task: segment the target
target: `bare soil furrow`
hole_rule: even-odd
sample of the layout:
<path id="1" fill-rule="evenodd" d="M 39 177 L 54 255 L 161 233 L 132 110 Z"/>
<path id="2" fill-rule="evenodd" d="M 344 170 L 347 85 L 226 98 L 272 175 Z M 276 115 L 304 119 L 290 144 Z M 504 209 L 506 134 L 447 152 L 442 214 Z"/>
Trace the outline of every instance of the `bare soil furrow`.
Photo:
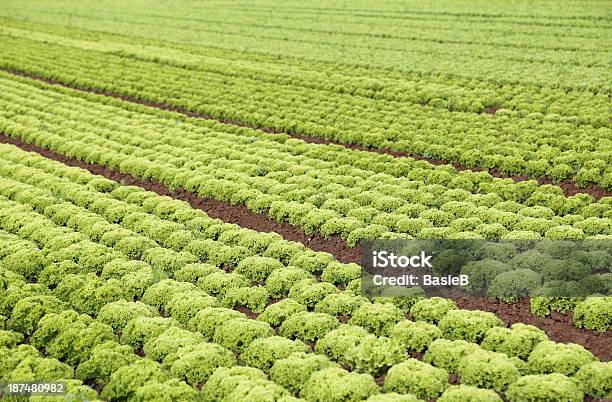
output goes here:
<path id="1" fill-rule="evenodd" d="M 204 199 L 183 189 L 171 191 L 161 184 L 153 181 L 139 179 L 127 174 L 96 164 L 89 164 L 19 140 L 0 133 L 0 143 L 12 144 L 26 151 L 33 152 L 68 165 L 85 169 L 93 173 L 124 184 L 139 186 L 158 194 L 168 196 L 188 202 L 192 207 L 202 210 L 212 217 L 258 231 L 275 232 L 287 240 L 297 241 L 314 250 L 328 252 L 334 255 L 340 262 L 360 262 L 360 251 L 358 247 L 351 248 L 339 237 L 326 238 L 319 234 L 307 235 L 299 228 L 288 224 L 279 224 L 265 215 L 252 212 L 245 205 L 233 205 L 210 199 Z M 603 361 L 612 361 L 612 333 L 601 333 L 577 328 L 573 325 L 571 314 L 554 313 L 549 317 L 539 317 L 531 314 L 528 299 L 509 305 L 486 297 L 452 296 L 460 308 L 493 312 L 508 325 L 519 322 L 534 325 L 545 331 L 551 340 L 559 342 L 573 342 L 584 346 Z"/>
<path id="2" fill-rule="evenodd" d="M 373 152 L 400 158 L 405 157 L 426 161 L 434 165 L 450 164 L 458 171 L 470 170 L 475 171 L 487 170 L 493 177 L 502 178 L 509 178 L 517 182 L 534 179 L 541 185 L 554 184 L 560 187 L 566 196 L 570 196 L 581 193 L 589 194 L 596 200 L 605 197 L 612 196 L 612 192 L 606 190 L 597 185 L 592 184 L 583 188 L 578 187 L 573 179 L 567 179 L 560 182 L 555 182 L 548 177 L 534 178 L 524 175 L 508 175 L 496 169 L 487 169 L 476 167 L 468 167 L 457 162 L 427 157 L 420 155 L 403 152 L 387 148 L 371 148 L 359 144 L 343 143 L 319 137 L 311 136 L 293 132 L 284 132 L 268 127 L 261 126 L 231 119 L 220 119 L 208 114 L 199 113 L 180 106 L 155 102 L 150 100 L 138 98 L 114 92 L 101 90 L 94 88 L 87 88 L 69 83 L 13 69 L 0 68 L 0 70 L 14 75 L 32 79 L 50 84 L 64 87 L 79 91 L 93 93 L 98 95 L 120 99 L 124 101 L 158 109 L 182 114 L 194 118 L 216 121 L 220 123 L 246 128 L 256 129 L 273 134 L 284 134 L 304 141 L 308 143 L 327 145 L 331 144 L 365 152 Z M 490 108 L 486 113 L 495 114 L 494 108 Z"/>

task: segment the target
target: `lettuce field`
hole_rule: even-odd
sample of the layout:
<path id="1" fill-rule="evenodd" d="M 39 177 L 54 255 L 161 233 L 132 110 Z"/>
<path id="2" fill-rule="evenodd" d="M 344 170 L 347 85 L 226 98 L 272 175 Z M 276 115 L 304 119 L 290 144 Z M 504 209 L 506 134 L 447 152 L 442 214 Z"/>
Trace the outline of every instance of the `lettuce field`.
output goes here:
<path id="1" fill-rule="evenodd" d="M 4 0 L 0 2 L 0 399 L 8 401 L 207 402 L 330 401 L 548 402 L 610 401 L 612 392 L 612 2 L 591 0 L 321 1 L 234 1 Z M 371 293 L 368 265 L 372 245 L 436 247 L 432 263 L 439 274 L 461 273 L 469 281 L 432 296 L 423 285 L 387 287 Z M 439 249 L 446 242 L 464 242 L 459 256 Z"/>

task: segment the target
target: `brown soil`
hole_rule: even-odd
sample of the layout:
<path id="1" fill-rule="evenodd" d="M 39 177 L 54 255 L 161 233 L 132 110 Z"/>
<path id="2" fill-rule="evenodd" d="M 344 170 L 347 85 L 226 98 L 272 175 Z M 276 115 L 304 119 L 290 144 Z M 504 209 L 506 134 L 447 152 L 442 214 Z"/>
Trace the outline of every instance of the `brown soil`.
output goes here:
<path id="1" fill-rule="evenodd" d="M 104 385 L 102 384 L 97 383 L 94 379 L 89 379 L 84 382 L 84 384 L 89 386 L 93 389 L 99 394 L 101 393 L 104 388 Z"/>
<path id="2" fill-rule="evenodd" d="M 232 205 L 212 199 L 205 199 L 183 189 L 171 191 L 161 184 L 150 180 L 142 180 L 116 170 L 112 170 L 104 166 L 86 163 L 73 158 L 64 156 L 32 144 L 28 144 L 0 133 L 0 143 L 6 143 L 14 145 L 26 151 L 35 152 L 49 158 L 63 163 L 69 166 L 73 166 L 85 169 L 96 175 L 100 175 L 123 184 L 139 186 L 153 192 L 188 202 L 193 208 L 202 210 L 213 218 L 221 219 L 225 222 L 236 224 L 246 228 L 264 232 L 276 232 L 287 240 L 299 242 L 313 250 L 331 253 L 340 261 L 346 263 L 359 261 L 360 253 L 358 247 L 350 248 L 343 239 L 337 236 L 326 238 L 319 234 L 306 235 L 301 228 L 287 224 L 280 224 L 273 220 L 263 213 L 255 213 L 251 211 L 244 205 Z"/>
<path id="3" fill-rule="evenodd" d="M 252 319 L 258 319 L 256 318 L 260 315 L 259 314 L 254 312 L 248 308 L 243 306 L 238 306 L 240 307 L 234 307 L 234 310 L 241 312 L 247 316 L 247 318 Z"/>
<path id="4" fill-rule="evenodd" d="M 305 235 L 301 229 L 287 224 L 279 224 L 263 214 L 257 214 L 240 205 L 231 205 L 214 200 L 200 198 L 196 195 L 183 190 L 171 192 L 160 183 L 138 179 L 126 174 L 98 165 L 86 163 L 6 136 L 0 133 L 0 143 L 13 144 L 26 151 L 36 152 L 46 157 L 68 165 L 83 168 L 95 174 L 126 184 L 139 186 L 162 195 L 166 195 L 189 202 L 192 207 L 202 210 L 213 217 L 259 231 L 272 231 L 278 233 L 288 240 L 297 241 L 314 250 L 329 252 L 342 262 L 359 262 L 360 258 L 359 248 L 349 248 L 343 240 L 337 237 L 327 238 L 317 234 L 310 236 Z M 610 332 L 602 333 L 576 328 L 572 322 L 571 315 L 554 314 L 550 317 L 538 317 L 531 314 L 528 300 L 509 304 L 486 298 L 459 296 L 452 297 L 461 309 L 480 310 L 493 312 L 508 325 L 519 322 L 535 325 L 545 331 L 551 340 L 559 342 L 574 342 L 582 345 L 604 361 L 612 360 L 612 336 Z"/>
<path id="5" fill-rule="evenodd" d="M 310 340 L 303 340 L 304 344 L 305 344 L 311 349 L 314 351 L 316 343 L 314 341 Z"/>
<path id="6" fill-rule="evenodd" d="M 485 113 L 486 113 L 490 114 L 495 115 L 497 111 L 500 107 L 498 106 L 494 107 L 489 107 L 485 109 Z"/>
<path id="7" fill-rule="evenodd" d="M 350 321 L 351 316 L 349 315 L 341 314 L 343 315 L 339 315 L 338 318 L 339 321 L 344 324 L 348 323 L 349 319 Z"/>
<path id="8" fill-rule="evenodd" d="M 458 375 L 454 373 L 449 373 L 448 378 L 448 382 L 453 385 L 458 385 L 460 384 L 460 380 Z"/>
<path id="9" fill-rule="evenodd" d="M 254 129 L 274 134 L 285 134 L 309 143 L 320 144 L 332 144 L 366 152 L 372 152 L 389 155 L 396 157 L 407 157 L 418 160 L 423 160 L 435 165 L 451 164 L 458 171 L 468 170 L 479 171 L 485 170 L 477 167 L 468 167 L 457 162 L 427 157 L 415 154 L 403 152 L 387 148 L 374 148 L 352 143 L 343 143 L 319 137 L 311 136 L 293 132 L 285 132 L 262 126 L 250 124 L 232 119 L 220 119 L 208 114 L 194 112 L 184 107 L 151 101 L 114 92 L 101 90 L 91 87 L 87 88 L 62 81 L 47 78 L 34 74 L 8 68 L 0 68 L 1 70 L 11 74 L 44 82 L 50 84 L 64 87 L 79 91 L 120 99 L 125 101 L 159 109 L 179 113 L 190 117 L 208 120 L 213 120 L 225 124 Z M 595 200 L 608 196 L 612 196 L 612 192 L 605 190 L 599 186 L 592 184 L 584 188 L 577 187 L 575 181 L 570 179 L 555 183 L 551 179 L 544 177 L 535 179 L 541 184 L 554 184 L 560 187 L 566 196 L 570 196 L 580 193 L 590 194 Z M 523 175 L 510 176 L 495 169 L 488 169 L 490 175 L 500 178 L 510 178 L 518 182 L 533 178 Z M 494 107 L 490 107 L 484 112 L 494 115 L 498 109 Z"/>
<path id="10" fill-rule="evenodd" d="M 410 356 L 411 358 L 416 359 L 420 361 L 423 361 L 424 355 L 424 353 L 422 352 L 410 352 Z"/>
<path id="11" fill-rule="evenodd" d="M 600 333 L 575 327 L 572 321 L 572 314 L 553 313 L 548 317 L 539 317 L 531 314 L 529 300 L 525 299 L 511 304 L 488 298 L 471 296 L 456 296 L 452 298 L 461 309 L 490 311 L 495 314 L 508 325 L 519 323 L 531 324 L 545 331 L 551 340 L 558 342 L 573 342 L 582 345 L 603 361 L 612 361 L 612 332 Z"/>

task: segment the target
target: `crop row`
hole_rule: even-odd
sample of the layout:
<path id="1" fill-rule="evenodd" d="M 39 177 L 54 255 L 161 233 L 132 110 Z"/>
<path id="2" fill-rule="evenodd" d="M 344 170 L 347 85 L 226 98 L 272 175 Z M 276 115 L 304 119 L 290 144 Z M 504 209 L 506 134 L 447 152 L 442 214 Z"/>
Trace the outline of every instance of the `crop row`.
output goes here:
<path id="1" fill-rule="evenodd" d="M 532 113 L 557 114 L 561 116 L 577 118 L 563 120 L 577 124 L 604 126 L 608 123 L 601 115 L 606 109 L 606 96 L 576 91 L 570 92 L 549 88 L 539 88 L 517 85 L 496 86 L 480 82 L 469 82 L 449 78 L 440 82 L 423 77 L 412 80 L 405 76 L 395 76 L 387 71 L 366 71 L 362 68 L 329 64 L 279 60 L 264 56 L 172 45 L 162 42 L 140 40 L 142 47 L 127 38 L 98 33 L 78 31 L 5 20 L 1 32 L 9 37 L 49 42 L 78 49 L 117 54 L 143 61 L 153 62 L 234 79 L 246 79 L 267 84 L 273 83 L 298 89 L 307 89 L 371 99 L 425 105 L 456 111 L 482 113 L 489 107 L 494 107 L 515 117 L 524 117 Z M 553 116 L 547 120 L 555 120 Z"/>
<path id="2" fill-rule="evenodd" d="M 435 100 L 428 106 L 397 100 L 377 99 L 366 96 L 328 90 L 325 82 L 315 88 L 293 84 L 295 73 L 284 81 L 273 74 L 266 78 L 257 70 L 228 72 L 229 67 L 216 63 L 197 63 L 201 67 L 186 68 L 181 61 L 182 56 L 169 56 L 176 65 L 152 62 L 155 52 L 150 50 L 144 60 L 111 52 L 92 50 L 93 45 L 78 43 L 82 48 L 64 45 L 53 45 L 21 38 L 7 36 L 3 67 L 62 81 L 86 89 L 91 88 L 140 99 L 177 106 L 226 120 L 233 120 L 254 126 L 320 137 L 344 143 L 354 143 L 377 148 L 382 147 L 408 153 L 462 163 L 469 167 L 494 168 L 511 175 L 527 174 L 532 177 L 549 177 L 556 182 L 573 177 L 580 186 L 596 183 L 608 188 L 610 176 L 609 128 L 580 125 L 580 117 L 535 112 L 528 114 L 508 109 L 498 109 L 495 116 L 463 112 L 453 112 L 435 107 Z M 600 111 L 587 104 L 585 110 L 600 118 L 605 115 L 605 98 Z M 598 125 L 608 125 L 608 120 L 604 117 Z M 575 135 L 581 136 L 581 141 L 575 142 Z"/>
<path id="3" fill-rule="evenodd" d="M 0 128 L 6 134 L 84 161 L 98 163 L 141 178 L 156 180 L 171 188 L 184 188 L 201 196 L 246 205 L 255 212 L 267 211 L 273 219 L 302 227 L 308 233 L 318 230 L 326 236 L 340 235 L 353 245 L 365 238 L 397 236 L 478 238 L 517 237 L 581 238 L 587 236 L 608 235 L 610 230 L 610 214 L 609 197 L 594 203 L 588 195 L 564 197 L 558 188 L 528 182 L 494 179 L 486 173 L 456 172 L 450 167 L 434 167 L 426 163 L 279 138 L 255 131 L 188 119 L 182 122 L 169 118 L 172 114 L 145 114 L 54 91 L 41 91 L 20 81 L 1 80 L 3 89 Z"/>
<path id="4" fill-rule="evenodd" d="M 240 77 L 298 87 L 329 91 L 338 94 L 348 94 L 370 98 L 407 103 L 430 104 L 437 107 L 457 111 L 484 112 L 486 107 L 504 108 L 519 112 L 518 116 L 525 116 L 531 112 L 554 113 L 567 117 L 576 116 L 584 123 L 597 124 L 586 116 L 598 112 L 605 113 L 606 102 L 605 95 L 515 84 L 501 86 L 474 80 L 464 80 L 449 77 L 421 76 L 412 77 L 406 73 L 399 74 L 393 71 L 352 65 L 277 58 L 259 54 L 183 45 L 141 38 L 136 38 L 64 27 L 40 25 L 22 21 L 2 20 L 2 33 L 11 37 L 50 42 L 71 47 L 107 53 L 113 53 L 145 61 L 171 65 L 197 71 L 213 72 L 228 77 Z M 478 107 L 475 101 L 481 102 Z"/>
<path id="5" fill-rule="evenodd" d="M 601 49 L 536 49 L 510 46 L 502 47 L 487 44 L 475 43 L 467 43 L 455 40 L 439 41 L 408 40 L 389 35 L 384 38 L 368 35 L 364 35 L 364 41 L 356 43 L 351 35 L 331 30 L 326 31 L 327 38 L 321 38 L 321 31 L 310 29 L 301 29 L 299 37 L 294 37 L 296 42 L 309 44 L 316 43 L 318 38 L 320 44 L 333 46 L 344 45 L 351 50 L 368 47 L 374 50 L 398 51 L 403 53 L 420 55 L 428 51 L 434 56 L 430 60 L 444 55 L 452 57 L 457 55 L 465 57 L 468 52 L 470 57 L 477 60 L 491 58 L 494 53 L 497 58 L 515 62 L 519 64 L 532 65 L 544 64 L 557 65 L 563 60 L 572 66 L 591 67 L 604 67 L 608 64 L 605 55 L 606 51 Z M 221 33 L 219 29 L 201 25 L 201 22 L 219 22 L 200 18 L 195 18 L 184 23 L 192 28 L 192 32 L 207 34 L 214 33 L 241 37 L 251 34 L 254 27 L 235 23 L 225 24 L 225 31 Z M 161 28 L 170 26 L 168 20 L 173 17 L 145 14 L 139 14 L 143 19 L 136 24 L 149 30 L 154 23 Z M 260 24 L 256 27 L 261 29 L 260 37 L 275 39 L 280 35 L 292 30 L 281 27 Z M 109 19 L 107 15 L 101 14 L 91 15 L 70 13 L 74 17 L 103 23 Z M 113 22 L 126 23 L 128 15 L 113 18 Z M 491 60 L 491 65 L 495 63 L 499 64 L 500 60 Z M 379 42 L 368 46 L 369 41 Z M 64 17 L 66 13 L 59 13 L 59 17 Z M 450 48 L 449 44 L 459 45 Z"/>
<path id="6" fill-rule="evenodd" d="M 216 300 L 190 283 L 165 280 L 145 290 L 142 300 L 109 302 L 98 311 L 96 319 L 69 309 L 74 300 L 89 298 L 120 289 L 120 282 L 112 279 L 96 289 L 95 276 L 86 276 L 89 288 L 76 287 L 85 294 L 74 293 L 78 275 L 71 275 L 52 291 L 26 284 L 18 275 L 4 270 L 8 285 L 2 307 L 12 307 L 7 324 L 9 331 L 2 331 L 3 378 L 18 381 L 41 379 L 50 381 L 75 377 L 104 387 L 102 398 L 109 400 L 146 400 L 157 392 L 183 400 L 289 400 L 292 392 L 314 401 L 341 400 L 360 400 L 380 392 L 371 375 L 387 370 L 383 389 L 386 393 L 382 400 L 417 400 L 412 394 L 427 398 L 444 393 L 441 400 L 456 401 L 469 396 L 501 401 L 492 390 L 504 391 L 509 400 L 520 400 L 524 392 L 534 393 L 536 397 L 565 397 L 572 402 L 582 400 L 583 392 L 597 396 L 606 396 L 610 364 L 600 362 L 578 345 L 564 345 L 548 341 L 545 334 L 534 327 L 518 324 L 509 329 L 501 328 L 492 314 L 456 310 L 443 299 L 417 303 L 411 311 L 420 321 L 402 321 L 397 314 L 387 336 L 376 336 L 359 326 L 348 324 L 331 325 L 325 314 L 298 312 L 285 318 L 277 331 L 298 338 L 294 340 L 274 335 L 274 329 L 263 321 L 247 319 L 242 313 L 216 306 Z M 480 345 L 469 341 L 444 339 L 467 332 L 480 333 L 486 330 Z M 33 252 L 22 240 L 15 241 L 3 235 L 0 240 L 7 249 Z M 91 399 L 95 395 L 78 381 L 69 381 L 69 391 Z M 162 295 L 166 298 L 162 308 L 170 314 L 169 318 L 159 317 L 157 308 L 142 301 L 155 300 Z M 449 388 L 447 371 L 459 373 L 464 386 Z M 407 357 L 406 351 L 426 349 L 423 362 Z M 301 340 L 317 333 L 321 334 L 314 347 L 316 354 Z M 389 305 L 382 304 L 367 314 L 389 313 Z M 500 351 L 523 354 L 530 350 L 527 361 Z M 15 346 L 26 334 L 29 345 Z M 426 321 L 442 315 L 437 326 Z M 204 385 L 200 394 L 184 383 L 197 387 Z M 339 364 L 353 368 L 352 372 L 340 368 Z M 489 378 L 491 371 L 502 378 Z M 299 329 L 308 326 L 307 335 Z M 480 319 L 479 325 L 467 324 Z M 45 351 L 42 357 L 35 347 Z M 186 326 L 182 321 L 191 316 Z"/>
<path id="7" fill-rule="evenodd" d="M 321 268 L 333 259 L 325 253 L 311 255 L 319 268 L 308 267 L 307 272 L 281 271 L 267 278 L 268 274 L 286 264 L 295 265 L 302 257 L 302 248 L 294 243 L 280 242 L 280 236 L 271 236 L 267 241 L 278 241 L 278 247 L 266 249 L 262 259 L 254 258 L 253 253 L 262 252 L 266 245 L 257 237 L 264 237 L 247 230 L 242 236 L 224 234 L 215 225 L 209 230 L 202 223 L 195 227 L 204 231 L 205 242 L 189 233 L 195 225 L 169 220 L 163 208 L 153 208 L 159 197 L 135 188 L 123 189 L 104 197 L 71 177 L 71 170 L 56 162 L 50 162 L 41 157 L 25 159 L 23 151 L 11 156 L 3 152 L 0 161 L 0 181 L 8 190 L 1 193 L 14 198 L 14 192 L 20 190 L 29 194 L 18 199 L 40 210 L 46 210 L 62 224 L 84 231 L 91 239 L 116 248 L 133 258 L 142 258 L 162 271 L 171 263 L 173 271 L 201 259 L 208 259 L 216 265 L 234 265 L 238 267 L 235 272 L 264 287 L 254 291 L 230 294 L 225 302 L 231 308 L 237 303 L 259 313 L 274 298 L 287 296 L 288 286 L 301 279 L 315 279 L 312 275 L 322 268 L 321 279 L 337 286 L 358 286 L 361 268 L 355 264 L 335 264 Z M 541 296 L 554 294 L 555 281 L 563 281 L 562 286 L 573 284 L 572 298 L 533 297 L 531 302 L 534 313 L 545 316 L 553 310 L 566 311 L 576 308 L 574 316 L 577 325 L 605 332 L 612 323 L 601 312 L 606 305 L 596 301 L 582 302 L 586 296 L 593 294 L 609 294 L 612 287 L 609 274 L 599 274 L 609 265 L 608 256 L 599 244 L 584 244 L 585 249 L 577 250 L 568 243 L 559 254 L 558 243 L 543 243 L 532 251 L 521 251 L 511 244 L 491 246 L 485 252 L 492 256 L 508 255 L 497 262 L 483 261 L 464 267 L 472 279 L 472 287 L 490 287 L 489 295 L 510 302 L 524 295 L 524 289 L 537 290 Z M 55 197 L 66 202 L 51 207 L 50 200 Z M 113 186 L 103 181 L 97 186 L 109 189 Z M 245 280 L 236 280 L 239 285 L 247 285 Z M 337 314 L 336 310 L 320 310 Z M 135 202 L 142 203 L 142 208 L 138 208 Z M 240 245 L 232 250 L 227 247 Z M 13 152 L 14 147 L 5 147 Z M 220 272 L 220 281 L 225 275 Z M 163 252 L 158 246 L 166 248 Z"/>
<path id="8" fill-rule="evenodd" d="M 137 68 L 155 62 L 161 73 L 181 73 L 180 69 L 187 69 L 214 83 L 222 79 L 234 81 L 233 90 L 248 89 L 255 83 L 262 85 L 260 91 L 273 92 L 276 96 L 285 94 L 288 89 L 308 95 L 315 95 L 318 102 L 325 100 L 353 106 L 366 107 L 381 114 L 388 105 L 398 106 L 399 102 L 411 105 L 429 104 L 437 109 L 470 112 L 484 112 L 486 107 L 505 107 L 499 113 L 514 117 L 527 117 L 540 122 L 545 116 L 547 122 L 561 121 L 576 124 L 604 126 L 609 123 L 600 115 L 605 112 L 605 97 L 577 92 L 568 94 L 563 91 L 548 89 L 535 90 L 527 87 L 488 87 L 464 88 L 462 84 L 453 85 L 423 81 L 363 77 L 363 72 L 353 78 L 357 72 L 334 71 L 330 66 L 322 66 L 323 72 L 305 67 L 296 74 L 295 66 L 282 64 L 278 65 L 266 59 L 247 62 L 235 59 L 238 55 L 230 55 L 217 51 L 209 51 L 164 47 L 160 44 L 141 47 L 129 43 L 102 41 L 94 36 L 86 40 L 18 28 L 3 27 L 2 31 L 8 40 L 18 41 L 23 47 L 20 51 L 26 51 L 28 47 L 36 47 L 38 42 L 53 41 L 59 49 L 75 55 L 86 54 L 86 60 L 72 60 L 67 66 L 91 65 L 101 57 L 116 64 L 123 58 L 128 58 Z M 470 113 L 451 113 L 456 119 L 473 117 Z M 413 113 L 424 114 L 434 109 L 421 107 L 414 109 Z M 202 91 L 199 96 L 211 96 Z M 483 116 L 490 120 L 492 116 Z M 260 70 L 265 67 L 265 74 Z"/>
<path id="9" fill-rule="evenodd" d="M 454 26 L 448 27 L 449 16 L 430 16 L 424 17 L 410 16 L 411 24 L 406 24 L 393 18 L 386 18 L 382 15 L 358 16 L 354 13 L 355 20 L 344 19 L 341 13 L 318 13 L 320 18 L 310 20 L 309 24 L 303 19 L 303 15 L 317 12 L 312 9 L 303 14 L 297 13 L 294 6 L 291 11 L 277 7 L 273 10 L 276 15 L 282 16 L 282 20 L 274 21 L 262 21 L 257 19 L 260 14 L 272 11 L 269 7 L 255 8 L 215 9 L 215 14 L 193 15 L 199 8 L 193 7 L 189 16 L 184 9 L 168 10 L 163 7 L 163 11 L 154 6 L 143 13 L 127 12 L 122 16 L 137 16 L 141 18 L 138 25 L 149 26 L 154 21 L 164 21 L 180 18 L 191 28 L 203 28 L 191 23 L 203 22 L 233 26 L 248 23 L 254 28 L 273 28 L 291 31 L 323 32 L 335 34 L 398 39 L 444 43 L 467 44 L 486 44 L 492 46 L 549 50 L 594 51 L 602 52 L 610 47 L 593 41 L 605 27 L 595 26 L 593 20 L 589 21 L 590 26 L 582 29 L 569 29 L 574 24 L 566 23 L 561 26 L 528 26 L 517 27 L 510 24 L 498 23 L 490 19 L 484 23 L 476 24 L 465 17 L 459 19 L 451 17 Z M 94 18 L 99 22 L 107 22 L 113 15 L 112 10 L 104 10 L 93 16 L 84 10 L 71 12 L 73 19 L 77 21 L 71 27 L 89 28 L 80 26 L 80 21 Z M 54 10 L 49 7 L 40 7 L 36 21 L 50 23 L 51 19 L 60 20 L 68 14 L 63 10 Z M 221 21 L 218 17 L 227 18 L 232 12 L 234 18 Z M 499 32 L 505 35 L 491 36 L 491 32 Z M 239 16 L 234 11 L 246 11 Z M 204 46 L 201 41 L 192 45 Z M 147 37 L 151 38 L 153 32 L 149 31 Z M 538 38 L 536 42 L 532 41 L 534 37 Z M 117 18 L 117 23 L 124 20 Z M 447 37 L 452 32 L 453 38 Z M 334 26 L 329 25 L 333 20 Z M 562 44 L 558 39 L 563 38 Z"/>
<path id="10" fill-rule="evenodd" d="M 471 43 L 458 41 L 452 36 L 436 40 L 419 40 L 412 35 L 408 38 L 391 36 L 387 29 L 390 19 L 381 18 L 370 24 L 369 31 L 384 29 L 385 35 L 361 35 L 356 42 L 354 35 L 340 32 L 336 29 L 316 30 L 307 22 L 312 21 L 309 15 L 293 12 L 288 16 L 284 13 L 275 16 L 284 27 L 270 26 L 268 19 L 241 23 L 245 10 L 236 10 L 223 18 L 224 10 L 215 18 L 210 9 L 197 15 L 182 16 L 181 28 L 173 24 L 167 10 L 155 12 L 141 7 L 137 12 L 117 4 L 117 8 L 92 10 L 90 5 L 83 10 L 66 13 L 64 9 L 49 10 L 42 7 L 34 19 L 54 25 L 75 25 L 82 29 L 120 33 L 128 32 L 134 38 L 142 37 L 198 46 L 219 47 L 230 50 L 245 50 L 245 40 L 251 53 L 328 62 L 378 67 L 427 75 L 450 76 L 487 81 L 497 84 L 527 83 L 533 85 L 557 86 L 566 89 L 589 89 L 597 91 L 609 87 L 605 79 L 607 60 L 606 46 L 603 42 L 594 48 L 577 50 L 577 45 L 566 51 L 560 43 L 553 49 L 506 46 L 484 43 Z M 357 15 L 332 22 L 337 27 L 354 26 L 351 20 L 361 20 Z M 565 63 L 577 64 L 571 69 L 561 69 Z M 601 35 L 605 27 L 591 30 L 596 35 Z M 433 31 L 412 28 L 423 35 Z M 18 16 L 5 13 L 5 17 L 14 18 Z M 32 19 L 32 12 L 28 10 L 28 20 Z M 511 65 L 505 64 L 505 60 L 513 60 Z M 470 24 L 471 31 L 478 24 Z M 571 37 L 562 43 L 573 41 Z"/>
<path id="11" fill-rule="evenodd" d="M 0 376 L 17 380 L 40 378 L 47 380 L 72 377 L 74 367 L 77 379 L 104 385 L 102 396 L 111 400 L 133 397 L 140 401 L 159 391 L 194 401 L 196 392 L 184 384 L 203 386 L 200 396 L 207 400 L 235 400 L 289 397 L 292 392 L 311 400 L 363 399 L 380 392 L 373 378 L 386 371 L 383 392 L 413 393 L 422 398 L 438 396 L 449 387 L 447 371 L 459 373 L 463 386 L 448 388 L 446 399 L 453 401 L 473 395 L 497 401 L 495 393 L 468 385 L 504 392 L 513 401 L 529 389 L 541 394 L 558 395 L 559 388 L 572 400 L 581 400 L 583 392 L 596 396 L 605 394 L 609 363 L 601 363 L 581 346 L 552 343 L 536 328 L 518 324 L 507 330 L 492 313 L 457 310 L 452 300 L 408 298 L 396 305 L 362 299 L 351 284 L 344 292 L 329 283 L 314 281 L 313 274 L 345 282 L 350 268 L 278 238 L 219 223 L 183 203 L 115 183 L 4 145 L 3 155 L 18 155 L 28 163 L 66 176 L 54 178 L 26 167 L 12 171 L 26 181 L 39 182 L 39 188 L 3 179 L 0 189 L 14 201 L 2 197 L 0 210 L 2 286 L 5 290 L 0 304 L 9 332 L 3 332 L 1 353 L 8 358 Z M 236 310 L 261 293 L 263 280 L 268 288 L 276 287 L 283 300 L 267 305 L 255 320 Z M 164 240 L 183 250 L 219 246 L 226 252 L 203 253 L 199 259 L 185 251 L 177 252 L 160 243 Z M 61 194 L 80 200 L 81 208 L 56 198 Z M 406 352 L 425 352 L 424 362 L 409 358 Z M 220 246 L 221 239 L 244 242 L 245 246 Z M 30 345 L 15 346 L 25 334 Z M 180 220 L 172 234 L 168 220 Z M 405 321 L 404 315 L 409 309 L 415 321 Z M 139 227 L 137 235 L 125 228 L 131 225 Z M 220 261 L 217 256 L 231 254 L 235 257 Z M 146 244 L 145 251 L 127 245 Z M 10 164 L 4 164 L 3 173 L 11 171 Z M 244 256 L 258 249 L 260 256 Z M 45 350 L 44 358 L 33 347 Z M 208 236 L 208 242 L 192 238 Z M 118 198 L 131 200 L 120 204 Z"/>

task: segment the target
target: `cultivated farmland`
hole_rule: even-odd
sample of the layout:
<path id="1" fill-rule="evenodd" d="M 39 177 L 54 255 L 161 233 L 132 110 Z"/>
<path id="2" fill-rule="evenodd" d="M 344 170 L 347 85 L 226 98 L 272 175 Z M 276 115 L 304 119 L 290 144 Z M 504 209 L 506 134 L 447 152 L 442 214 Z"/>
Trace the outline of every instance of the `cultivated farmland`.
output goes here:
<path id="1" fill-rule="evenodd" d="M 608 1 L 389 1 L 321 2 L 220 1 L 192 2 L 4 0 L 0 7 L 0 398 L 10 401 L 363 401 L 602 401 L 612 398 L 612 130 L 611 109 L 612 3 Z M 367 258 L 370 244 L 439 245 L 448 242 L 464 245 L 461 265 L 444 250 L 433 259 L 472 278 L 470 284 L 435 296 L 420 287 L 370 294 Z M 33 383 L 47 386 L 44 396 L 31 387 Z"/>

